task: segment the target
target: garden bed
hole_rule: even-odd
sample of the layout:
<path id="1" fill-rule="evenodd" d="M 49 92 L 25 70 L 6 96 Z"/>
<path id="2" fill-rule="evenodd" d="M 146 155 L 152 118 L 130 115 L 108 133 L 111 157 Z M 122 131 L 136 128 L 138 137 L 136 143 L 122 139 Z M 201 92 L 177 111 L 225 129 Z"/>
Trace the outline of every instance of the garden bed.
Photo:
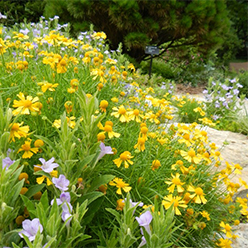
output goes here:
<path id="1" fill-rule="evenodd" d="M 240 183 L 233 183 L 231 179 L 233 174 L 241 174 L 241 165 L 228 165 L 221 172 L 217 169 L 221 163 L 221 153 L 219 148 L 209 140 L 207 132 L 199 128 L 195 122 L 186 125 L 184 120 L 165 129 L 166 124 L 174 122 L 173 118 L 192 118 L 204 125 L 215 126 L 216 123 L 212 117 L 211 108 L 205 108 L 196 101 L 192 101 L 185 96 L 178 98 L 173 94 L 171 81 L 165 83 L 158 89 L 142 85 L 142 77 L 120 51 L 109 51 L 105 43 L 106 35 L 102 32 L 91 32 L 82 33 L 74 40 L 68 36 L 68 25 L 58 25 L 57 17 L 48 21 L 41 19 L 39 24 L 21 24 L 21 28 L 8 29 L 2 26 L 0 77 L 1 86 L 0 117 L 0 150 L 1 154 L 0 179 L 0 203 L 2 211 L 0 217 L 0 246 L 16 247 L 126 247 L 213 247 L 231 243 L 236 237 L 230 225 L 238 225 L 241 218 L 247 218 L 247 203 L 242 197 L 234 203 L 231 197 L 242 185 L 246 187 L 247 183 L 240 178 Z M 224 89 L 235 80 L 227 79 L 226 83 L 218 82 L 218 86 Z M 189 112 L 184 109 L 187 104 L 191 107 Z M 227 90 L 237 92 L 236 86 Z M 222 112 L 218 115 L 221 121 Z"/>

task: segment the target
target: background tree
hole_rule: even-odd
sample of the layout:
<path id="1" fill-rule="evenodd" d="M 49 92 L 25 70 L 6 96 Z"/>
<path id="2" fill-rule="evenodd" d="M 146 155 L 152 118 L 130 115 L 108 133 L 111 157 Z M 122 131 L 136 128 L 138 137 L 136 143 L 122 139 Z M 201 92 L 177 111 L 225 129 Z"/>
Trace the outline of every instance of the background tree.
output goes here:
<path id="1" fill-rule="evenodd" d="M 161 1 L 141 0 L 103 0 L 99 1 L 83 0 L 72 0 L 68 1 L 60 0 L 45 0 L 46 3 L 44 15 L 48 18 L 58 14 L 63 22 L 71 21 L 74 32 L 81 31 L 89 28 L 91 22 L 94 26 L 95 30 L 104 31 L 107 35 L 112 48 L 116 49 L 119 43 L 122 42 L 124 46 L 124 52 L 140 61 L 144 58 L 144 49 L 146 45 L 158 45 L 161 49 L 161 53 L 165 52 L 169 47 L 188 46 L 194 46 L 203 52 L 215 50 L 220 47 L 224 40 L 224 35 L 229 31 L 230 25 L 225 0 L 192 0 L 188 1 L 174 0 Z M 162 46 L 166 43 L 168 45 Z"/>
<path id="2" fill-rule="evenodd" d="M 8 17 L 6 18 L 8 19 L 2 19 L 2 22 L 7 26 L 11 26 L 15 24 L 15 23 L 19 23 L 24 21 L 24 19 L 28 22 L 38 22 L 40 18 L 43 14 L 45 3 L 43 0 L 0 0 L 0 12 Z"/>

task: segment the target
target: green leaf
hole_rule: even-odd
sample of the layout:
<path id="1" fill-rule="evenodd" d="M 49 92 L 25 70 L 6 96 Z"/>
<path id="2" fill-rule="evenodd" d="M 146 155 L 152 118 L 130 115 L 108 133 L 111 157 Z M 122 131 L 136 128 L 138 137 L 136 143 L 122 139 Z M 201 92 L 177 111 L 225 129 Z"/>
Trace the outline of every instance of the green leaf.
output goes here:
<path id="1" fill-rule="evenodd" d="M 78 201 L 80 203 L 82 203 L 86 200 L 88 200 L 88 205 L 94 201 L 98 198 L 103 196 L 105 195 L 101 192 L 92 192 L 88 193 L 79 198 Z"/>
<path id="2" fill-rule="evenodd" d="M 44 209 L 48 209 L 49 207 L 49 202 L 47 192 L 46 190 L 42 195 L 41 200 L 40 198 L 40 203 L 43 205 Z"/>
<path id="3" fill-rule="evenodd" d="M 120 214 L 115 210 L 110 208 L 106 208 L 106 212 L 107 211 L 113 215 L 114 215 L 119 224 L 121 224 Z"/>
<path id="4" fill-rule="evenodd" d="M 36 209 L 34 203 L 30 200 L 24 195 L 21 195 L 21 197 L 24 203 L 24 207 L 25 205 L 27 209 L 31 217 L 31 218 L 35 218 L 36 216 L 36 214 L 35 215 L 33 214 L 37 212 L 36 211 Z"/>
<path id="5" fill-rule="evenodd" d="M 38 192 L 42 190 L 45 186 L 45 184 L 34 184 L 36 185 L 32 185 L 28 190 L 25 195 L 25 196 L 29 198 L 31 197 Z"/>
<path id="6" fill-rule="evenodd" d="M 14 187 L 13 186 L 10 192 L 9 191 L 9 196 L 10 200 L 9 204 L 13 206 L 16 200 L 20 194 L 20 192 L 23 186 L 24 182 L 24 180 L 19 181 L 18 183 L 16 183 Z"/>
<path id="7" fill-rule="evenodd" d="M 107 184 L 116 176 L 113 175 L 102 175 L 100 176 L 96 178 L 95 178 L 88 191 L 93 191 L 97 189 L 102 185 Z"/>

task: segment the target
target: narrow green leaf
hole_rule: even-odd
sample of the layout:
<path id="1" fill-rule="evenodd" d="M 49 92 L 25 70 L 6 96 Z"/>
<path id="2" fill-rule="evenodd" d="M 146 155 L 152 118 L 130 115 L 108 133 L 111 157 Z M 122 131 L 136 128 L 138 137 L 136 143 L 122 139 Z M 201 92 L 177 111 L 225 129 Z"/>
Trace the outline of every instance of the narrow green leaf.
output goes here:
<path id="1" fill-rule="evenodd" d="M 112 175 L 102 175 L 94 179 L 93 184 L 92 182 L 91 186 L 88 191 L 91 192 L 89 191 L 93 191 L 99 188 L 99 186 L 106 184 L 107 184 L 116 176 Z"/>
<path id="2" fill-rule="evenodd" d="M 44 188 L 46 184 L 34 184 L 36 185 L 32 185 L 28 190 L 25 195 L 25 196 L 29 198 L 33 196 L 35 194 L 40 191 Z"/>

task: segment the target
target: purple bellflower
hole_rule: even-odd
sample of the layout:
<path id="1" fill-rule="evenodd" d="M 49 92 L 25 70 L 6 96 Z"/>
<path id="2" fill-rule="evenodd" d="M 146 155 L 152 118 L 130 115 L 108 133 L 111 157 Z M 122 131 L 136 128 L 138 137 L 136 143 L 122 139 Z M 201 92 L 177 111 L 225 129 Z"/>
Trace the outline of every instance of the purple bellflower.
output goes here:
<path id="1" fill-rule="evenodd" d="M 71 198 L 70 197 L 70 193 L 68 192 L 62 192 L 60 196 L 60 198 L 56 198 L 56 201 L 58 206 L 65 202 L 70 203 Z M 54 201 L 54 200 L 52 200 L 51 203 L 52 206 Z"/>
<path id="2" fill-rule="evenodd" d="M 27 219 L 26 221 L 25 219 L 22 223 L 23 230 L 20 233 L 19 231 L 19 236 L 23 238 L 23 235 L 27 236 L 30 241 L 32 241 L 34 240 L 36 235 L 38 231 L 39 230 L 41 234 L 43 230 L 43 226 L 40 223 L 39 219 L 37 218 L 36 218 L 32 220 L 33 221 Z"/>
<path id="3" fill-rule="evenodd" d="M 7 171 L 8 170 L 11 164 L 12 165 L 15 161 L 16 160 L 12 160 L 8 157 L 7 157 L 3 159 L 2 160 L 2 166 L 3 170 L 5 167 Z"/>
<path id="4" fill-rule="evenodd" d="M 150 234 L 151 233 L 150 226 L 149 226 L 151 222 L 153 217 L 152 216 L 151 212 L 150 211 L 146 211 L 146 212 L 140 215 L 140 217 L 136 217 L 137 222 L 138 222 L 140 227 L 144 227 L 148 234 Z"/>
<path id="5" fill-rule="evenodd" d="M 68 190 L 69 183 L 70 183 L 68 179 L 67 180 L 65 176 L 61 174 L 59 177 L 60 178 L 58 178 L 53 177 L 52 180 L 53 184 L 54 182 L 55 187 L 61 190 L 61 191 L 65 191 Z"/>
<path id="6" fill-rule="evenodd" d="M 101 151 L 99 155 L 98 160 L 100 160 L 104 155 L 109 154 L 113 154 L 112 148 L 109 146 L 105 146 L 105 145 L 102 141 L 100 144 Z"/>
<path id="7" fill-rule="evenodd" d="M 39 159 L 42 164 L 42 166 L 41 167 L 37 165 L 34 166 L 40 168 L 43 170 L 43 171 L 49 173 L 53 171 L 53 169 L 58 167 L 59 165 L 57 163 L 53 163 L 55 159 L 53 156 L 50 160 L 46 161 L 44 160 L 46 159 L 41 158 Z"/>

